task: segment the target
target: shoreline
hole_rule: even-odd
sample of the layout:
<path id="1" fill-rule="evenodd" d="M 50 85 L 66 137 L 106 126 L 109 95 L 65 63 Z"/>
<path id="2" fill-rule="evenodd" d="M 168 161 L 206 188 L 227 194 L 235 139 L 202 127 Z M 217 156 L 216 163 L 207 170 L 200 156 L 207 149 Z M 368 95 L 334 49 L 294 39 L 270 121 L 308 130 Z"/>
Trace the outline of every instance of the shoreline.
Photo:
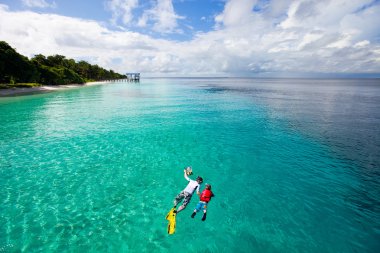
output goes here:
<path id="1" fill-rule="evenodd" d="M 37 94 L 56 91 L 80 87 L 97 85 L 107 83 L 104 81 L 96 81 L 92 82 L 88 82 L 83 84 L 78 84 L 56 85 L 45 85 L 37 87 L 23 88 L 0 89 L 0 97 L 9 97 L 27 95 Z"/>

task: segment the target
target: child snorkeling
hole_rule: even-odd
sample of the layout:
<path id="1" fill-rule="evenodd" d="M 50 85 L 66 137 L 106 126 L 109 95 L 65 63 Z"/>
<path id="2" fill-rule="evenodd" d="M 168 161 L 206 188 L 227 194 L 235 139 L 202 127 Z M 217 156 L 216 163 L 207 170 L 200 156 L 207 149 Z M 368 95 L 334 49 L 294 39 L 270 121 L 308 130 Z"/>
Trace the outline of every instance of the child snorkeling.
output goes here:
<path id="1" fill-rule="evenodd" d="M 208 203 L 214 195 L 212 191 L 211 190 L 211 185 L 206 183 L 205 188 L 202 192 L 202 193 L 197 192 L 197 193 L 200 197 L 200 200 L 196 206 L 191 216 L 191 218 L 194 218 L 197 212 L 203 209 L 203 213 L 202 221 L 206 221 L 207 205 Z"/>

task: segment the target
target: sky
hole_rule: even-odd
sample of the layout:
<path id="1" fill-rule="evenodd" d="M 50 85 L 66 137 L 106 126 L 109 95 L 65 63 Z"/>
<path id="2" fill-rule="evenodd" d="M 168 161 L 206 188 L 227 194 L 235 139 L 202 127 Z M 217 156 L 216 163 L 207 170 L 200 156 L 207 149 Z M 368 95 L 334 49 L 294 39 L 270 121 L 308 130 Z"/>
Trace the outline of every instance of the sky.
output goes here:
<path id="1" fill-rule="evenodd" d="M 380 0 L 0 0 L 0 40 L 4 40 L 20 53 L 30 58 L 37 54 L 50 55 L 58 54 L 77 60 L 83 60 L 120 73 L 141 72 L 143 76 L 164 76 L 277 77 L 380 77 Z"/>

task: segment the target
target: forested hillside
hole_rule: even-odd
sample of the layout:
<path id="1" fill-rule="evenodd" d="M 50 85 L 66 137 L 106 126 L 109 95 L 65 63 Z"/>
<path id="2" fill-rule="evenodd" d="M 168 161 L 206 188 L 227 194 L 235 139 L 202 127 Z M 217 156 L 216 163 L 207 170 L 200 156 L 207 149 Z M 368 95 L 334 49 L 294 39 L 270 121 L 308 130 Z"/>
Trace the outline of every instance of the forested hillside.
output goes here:
<path id="1" fill-rule="evenodd" d="M 67 59 L 65 56 L 57 55 L 45 57 L 44 55 L 39 54 L 30 59 L 16 52 L 9 44 L 4 41 L 0 41 L 0 84 L 35 83 L 47 85 L 61 85 L 75 83 L 84 83 L 90 81 L 94 81 L 125 78 L 125 75 L 118 74 L 111 70 L 107 70 L 96 65 L 92 65 L 84 61 L 77 62 L 72 59 Z"/>

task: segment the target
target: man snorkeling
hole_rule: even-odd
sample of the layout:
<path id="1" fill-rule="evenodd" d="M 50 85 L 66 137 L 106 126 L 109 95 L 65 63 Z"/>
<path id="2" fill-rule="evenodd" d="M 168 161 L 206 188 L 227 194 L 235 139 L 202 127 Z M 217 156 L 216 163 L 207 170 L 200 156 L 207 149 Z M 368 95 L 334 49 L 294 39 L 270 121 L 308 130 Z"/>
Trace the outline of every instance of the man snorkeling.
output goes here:
<path id="1" fill-rule="evenodd" d="M 202 177 L 198 176 L 195 181 L 193 180 L 188 177 L 189 167 L 184 170 L 184 175 L 185 179 L 189 182 L 185 189 L 182 191 L 175 197 L 174 202 L 174 208 L 176 207 L 179 202 L 183 199 L 183 201 L 182 205 L 178 208 L 177 213 L 183 210 L 187 205 L 189 203 L 194 192 L 196 190 L 198 195 L 200 194 L 199 191 L 200 185 L 203 181 Z"/>

